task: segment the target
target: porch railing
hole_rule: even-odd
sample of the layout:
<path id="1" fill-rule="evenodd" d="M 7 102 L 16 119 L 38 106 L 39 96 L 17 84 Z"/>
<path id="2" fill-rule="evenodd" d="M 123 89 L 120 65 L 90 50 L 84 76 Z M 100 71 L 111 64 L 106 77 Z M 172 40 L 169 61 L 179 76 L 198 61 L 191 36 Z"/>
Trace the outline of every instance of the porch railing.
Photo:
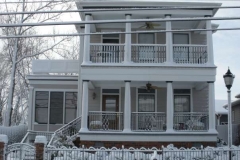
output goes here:
<path id="1" fill-rule="evenodd" d="M 208 113 L 206 112 L 180 112 L 176 113 L 175 111 L 174 116 L 174 130 L 179 131 L 207 131 L 208 129 L 209 120 L 208 117 Z"/>
<path id="2" fill-rule="evenodd" d="M 173 59 L 175 63 L 186 64 L 202 64 L 207 63 L 208 60 L 207 45 L 188 45 L 177 44 L 173 45 Z"/>
<path id="3" fill-rule="evenodd" d="M 131 58 L 133 62 L 138 63 L 162 63 L 166 61 L 166 45 L 162 44 L 132 44 L 132 58 Z"/>
<path id="4" fill-rule="evenodd" d="M 123 112 L 116 112 L 98 111 L 90 111 L 89 114 L 89 121 L 88 125 L 89 130 L 94 131 L 122 131 L 123 129 Z"/>
<path id="5" fill-rule="evenodd" d="M 29 130 L 22 140 L 21 143 L 27 143 L 31 145 L 35 144 L 34 143 L 34 141 L 37 135 L 38 137 L 39 135 L 44 136 L 46 137 L 48 142 L 49 142 L 53 134 L 53 132 L 36 131 L 33 131 Z"/>
<path id="6" fill-rule="evenodd" d="M 132 114 L 131 119 L 132 117 L 131 123 L 131 127 L 132 131 L 165 131 L 166 129 L 166 113 L 162 112 L 132 112 Z"/>
<path id="7" fill-rule="evenodd" d="M 124 44 L 107 44 L 103 43 L 101 44 L 91 43 L 90 46 L 90 61 L 93 63 L 119 63 L 123 62 L 124 58 Z"/>

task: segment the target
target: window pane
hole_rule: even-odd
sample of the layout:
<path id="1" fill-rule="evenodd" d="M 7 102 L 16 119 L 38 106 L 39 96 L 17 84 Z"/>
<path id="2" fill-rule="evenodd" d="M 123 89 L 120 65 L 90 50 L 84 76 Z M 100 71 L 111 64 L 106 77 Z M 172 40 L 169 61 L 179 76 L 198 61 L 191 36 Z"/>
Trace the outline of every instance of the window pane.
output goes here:
<path id="1" fill-rule="evenodd" d="M 190 96 L 188 95 L 175 95 L 174 98 L 174 104 L 175 112 L 190 112 Z"/>
<path id="2" fill-rule="evenodd" d="M 65 95 L 65 123 L 67 123 L 71 121 L 76 118 L 77 104 L 77 93 L 75 92 L 66 92 Z"/>
<path id="3" fill-rule="evenodd" d="M 47 91 L 38 91 L 36 92 L 35 103 L 35 122 L 40 123 L 48 123 L 48 104 L 49 92 Z"/>
<path id="4" fill-rule="evenodd" d="M 50 97 L 50 123 L 53 124 L 62 124 L 63 122 L 63 92 L 51 92 Z"/>
<path id="5" fill-rule="evenodd" d="M 147 95 L 141 95 L 141 93 L 138 97 L 139 107 L 139 112 L 154 112 L 155 110 L 155 95 L 149 95 L 145 94 Z"/>

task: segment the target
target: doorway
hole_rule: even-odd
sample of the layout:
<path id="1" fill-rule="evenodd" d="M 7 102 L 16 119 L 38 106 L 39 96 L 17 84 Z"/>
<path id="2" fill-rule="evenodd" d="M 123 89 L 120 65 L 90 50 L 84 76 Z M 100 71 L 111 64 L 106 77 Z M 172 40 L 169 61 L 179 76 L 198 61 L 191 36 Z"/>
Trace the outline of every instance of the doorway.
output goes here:
<path id="1" fill-rule="evenodd" d="M 103 112 L 102 117 L 103 129 L 108 130 L 115 130 L 119 128 L 119 115 L 115 112 L 119 112 L 119 95 L 103 95 L 102 100 L 102 110 Z"/>

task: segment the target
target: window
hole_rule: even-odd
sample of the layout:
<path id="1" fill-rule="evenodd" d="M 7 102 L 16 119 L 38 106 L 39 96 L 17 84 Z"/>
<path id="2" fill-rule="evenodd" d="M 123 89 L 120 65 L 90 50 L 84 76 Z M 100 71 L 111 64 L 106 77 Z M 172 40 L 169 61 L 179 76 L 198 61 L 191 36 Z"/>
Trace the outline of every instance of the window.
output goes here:
<path id="1" fill-rule="evenodd" d="M 50 124 L 62 124 L 63 122 L 63 92 L 51 92 L 50 97 Z"/>
<path id="2" fill-rule="evenodd" d="M 47 124 L 48 122 L 48 108 L 49 92 L 47 91 L 38 91 L 36 92 L 35 107 L 35 122 L 39 123 L 40 124 Z"/>
<path id="3" fill-rule="evenodd" d="M 69 123 L 71 120 L 76 118 L 77 104 L 77 93 L 75 92 L 66 92 L 65 99 L 65 123 Z"/>
<path id="4" fill-rule="evenodd" d="M 177 112 L 190 112 L 190 89 L 175 89 L 174 92 L 174 111 Z"/>
<path id="5" fill-rule="evenodd" d="M 77 102 L 77 92 L 58 92 L 40 91 L 36 91 L 35 106 L 35 122 L 41 124 L 60 124 L 67 123 L 71 121 L 76 118 Z M 65 117 L 62 116 L 65 115 Z M 50 112 L 47 111 L 49 110 Z"/>
<path id="6" fill-rule="evenodd" d="M 138 94 L 139 92 L 138 99 L 138 111 L 141 112 L 154 112 L 155 110 L 155 90 L 151 90 L 148 92 L 147 93 L 146 89 L 138 89 Z"/>
<path id="7" fill-rule="evenodd" d="M 102 35 L 102 42 L 105 43 L 119 43 L 119 34 L 104 34 L 106 35 Z"/>

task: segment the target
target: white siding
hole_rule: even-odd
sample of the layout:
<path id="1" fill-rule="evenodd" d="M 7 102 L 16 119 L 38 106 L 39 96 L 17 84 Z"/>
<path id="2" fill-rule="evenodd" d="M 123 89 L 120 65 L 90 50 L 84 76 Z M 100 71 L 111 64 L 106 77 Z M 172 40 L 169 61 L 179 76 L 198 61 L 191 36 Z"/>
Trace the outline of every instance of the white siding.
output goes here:
<path id="1" fill-rule="evenodd" d="M 101 43 L 101 35 L 91 35 L 90 39 L 90 43 Z"/>
<path id="2" fill-rule="evenodd" d="M 235 111 L 233 113 L 235 114 L 231 116 L 235 118 L 234 119 L 233 124 L 240 124 L 240 105 L 237 105 L 232 107 L 232 111 Z"/>
<path id="3" fill-rule="evenodd" d="M 93 90 L 89 90 L 89 111 L 99 111 L 101 110 L 100 105 L 101 107 L 100 102 L 101 95 L 100 92 L 100 88 L 98 88 L 100 87 L 96 88 Z M 93 100 L 92 95 L 95 91 L 96 95 L 96 98 L 94 99 Z"/>
<path id="4" fill-rule="evenodd" d="M 136 112 L 136 88 L 135 87 L 131 87 L 131 112 Z M 124 97 L 125 93 L 125 89 L 123 86 L 121 89 L 121 112 L 124 112 L 124 103 L 125 95 Z"/>
<path id="5" fill-rule="evenodd" d="M 166 34 L 164 33 L 157 33 L 157 44 L 166 44 Z"/>

